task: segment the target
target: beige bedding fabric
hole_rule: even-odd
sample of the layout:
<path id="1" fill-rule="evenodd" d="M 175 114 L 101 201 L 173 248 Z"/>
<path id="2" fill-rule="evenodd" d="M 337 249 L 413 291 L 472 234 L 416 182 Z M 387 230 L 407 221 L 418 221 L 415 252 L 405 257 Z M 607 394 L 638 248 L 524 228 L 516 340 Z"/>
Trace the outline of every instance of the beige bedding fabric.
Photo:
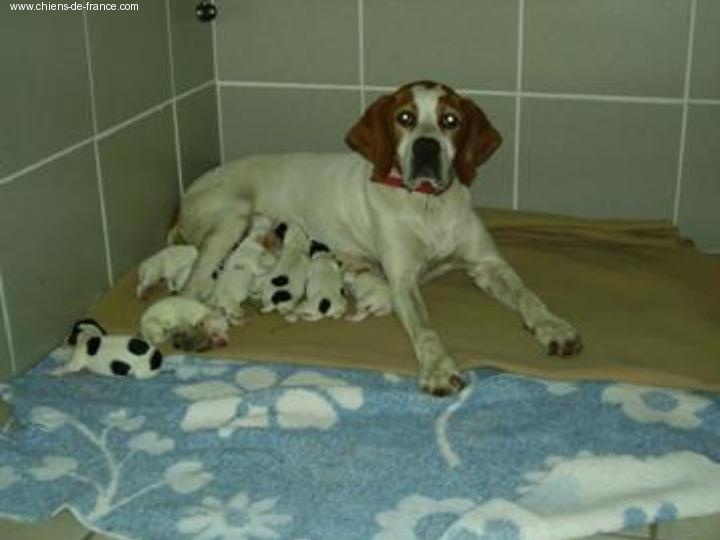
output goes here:
<path id="1" fill-rule="evenodd" d="M 579 356 L 570 358 L 549 357 L 522 327 L 518 317 L 476 290 L 466 275 L 454 272 L 423 286 L 432 322 L 462 369 L 491 366 L 518 373 L 560 379 L 611 379 L 660 386 L 720 390 L 720 257 L 700 254 L 690 244 L 679 242 L 675 230 L 664 222 L 593 221 L 528 213 L 486 210 L 481 212 L 504 254 L 528 285 L 557 313 L 574 323 L 582 333 L 585 349 Z M 290 324 L 275 315 L 253 315 L 249 324 L 233 329 L 230 347 L 212 352 L 208 356 L 378 370 L 414 374 L 417 367 L 407 337 L 395 316 L 371 319 L 358 323 L 331 321 Z M 124 277 L 95 308 L 92 315 L 113 332 L 134 332 L 143 309 L 153 300 L 142 303 L 134 299 L 135 274 Z"/>

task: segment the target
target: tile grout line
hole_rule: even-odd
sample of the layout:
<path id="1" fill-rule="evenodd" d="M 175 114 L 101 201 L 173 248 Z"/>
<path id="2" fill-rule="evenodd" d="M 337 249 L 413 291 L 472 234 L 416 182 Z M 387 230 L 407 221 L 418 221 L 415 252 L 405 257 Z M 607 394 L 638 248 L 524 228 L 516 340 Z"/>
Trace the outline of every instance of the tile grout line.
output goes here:
<path id="1" fill-rule="evenodd" d="M 17 374 L 17 365 L 14 346 L 9 310 L 7 306 L 7 300 L 4 287 L 4 280 L 2 270 L 0 267 L 0 309 L 2 313 L 4 322 L 4 327 L 10 359 L 10 367 L 12 375 Z"/>
<path id="2" fill-rule="evenodd" d="M 519 206 L 519 170 L 520 154 L 521 122 L 523 75 L 523 58 L 524 36 L 524 0 L 518 0 L 518 27 L 516 77 L 515 111 L 514 126 L 513 173 L 513 188 L 512 209 L 517 210 Z"/>
<path id="3" fill-rule="evenodd" d="M 169 105 L 173 99 L 168 99 L 128 119 L 118 123 L 95 135 L 85 138 L 78 142 L 25 167 L 6 176 L 0 179 L 0 186 L 7 184 L 51 162 L 67 155 L 84 146 L 92 143 L 96 140 L 101 140 L 161 110 Z M 210 80 L 186 91 L 177 96 L 177 101 L 184 99 L 214 84 L 214 80 Z"/>
<path id="4" fill-rule="evenodd" d="M 523 98 L 576 101 L 591 101 L 617 103 L 629 103 L 659 105 L 682 105 L 684 101 L 683 97 L 639 96 L 608 94 L 586 94 L 528 91 L 494 90 L 487 90 L 460 88 L 456 92 L 463 94 L 484 96 L 515 97 L 519 96 Z M 217 84 L 223 87 L 258 88 L 317 90 L 370 91 L 393 91 L 397 87 L 389 86 L 375 85 L 312 83 L 279 82 L 273 81 L 218 80 Z M 720 105 L 720 99 L 696 98 L 689 98 L 687 102 L 691 104 L 712 105 Z"/>
<path id="5" fill-rule="evenodd" d="M 107 215 L 104 192 L 104 181 L 98 139 L 98 125 L 92 62 L 92 58 L 90 45 L 89 26 L 87 12 L 83 10 L 83 23 L 85 50 L 88 68 L 88 77 L 91 107 L 92 126 L 94 135 L 92 139 L 97 183 L 101 216 L 101 220 L 105 251 L 105 257 L 108 287 L 112 287 L 114 281 Z"/>
<path id="6" fill-rule="evenodd" d="M 127 127 L 128 127 L 162 110 L 170 105 L 174 99 L 170 98 L 139 113 L 97 134 L 96 139 L 101 140 L 111 136 Z"/>
<path id="7" fill-rule="evenodd" d="M 6 176 L 0 179 L 0 186 L 8 184 L 20 177 L 25 175 L 49 163 L 65 156 L 84 146 L 91 144 L 96 137 L 93 135 L 44 158 Z"/>
<path id="8" fill-rule="evenodd" d="M 673 212 L 673 225 L 677 226 L 679 218 L 680 204 L 684 171 L 684 165 L 686 146 L 689 99 L 693 54 L 695 23 L 697 0 L 691 0 L 690 7 L 687 48 L 686 57 L 686 64 L 683 94 L 682 115 L 679 142 L 677 174 Z"/>
<path id="9" fill-rule="evenodd" d="M 364 49 L 364 0 L 358 0 L 358 67 L 359 71 L 358 73 L 360 88 L 360 115 L 364 113 L 366 106 L 365 81 L 365 68 L 364 64 L 365 60 Z"/>
<path id="10" fill-rule="evenodd" d="M 683 103 L 683 99 L 679 98 L 652 96 L 637 96 L 606 94 L 608 95 L 598 94 L 555 93 L 551 92 L 524 91 L 519 94 L 525 98 L 544 99 L 574 101 L 591 101 L 617 103 L 622 103 L 660 105 L 677 105 Z"/>
<path id="11" fill-rule="evenodd" d="M 219 65 L 219 61 L 217 43 L 217 17 L 211 22 L 211 32 L 213 52 L 213 61 L 214 79 L 216 96 L 217 124 L 219 145 L 220 161 L 221 164 L 225 163 L 225 146 L 223 125 L 222 116 L 222 105 Z"/>
<path id="12" fill-rule="evenodd" d="M 700 98 L 688 98 L 687 103 L 697 105 L 720 105 L 720 99 Z"/>
<path id="13" fill-rule="evenodd" d="M 172 111 L 177 174 L 179 192 L 180 198 L 184 193 L 184 184 L 179 132 L 179 126 L 177 108 L 177 90 L 175 80 L 175 70 L 173 49 L 172 36 L 172 28 L 170 0 L 165 0 L 166 20 L 168 39 L 168 56 L 170 73 L 170 77 L 172 100 Z"/>
<path id="14" fill-rule="evenodd" d="M 210 79 L 199 85 L 181 93 L 176 95 L 176 101 L 181 101 L 186 98 L 214 85 L 215 83 L 214 79 Z"/>
<path id="15" fill-rule="evenodd" d="M 305 83 L 283 82 L 259 81 L 223 80 L 218 79 L 219 86 L 231 87 L 254 88 L 294 89 L 332 90 L 358 91 L 363 89 L 359 84 L 340 84 L 318 83 Z M 365 89 L 372 88 L 368 86 Z"/>

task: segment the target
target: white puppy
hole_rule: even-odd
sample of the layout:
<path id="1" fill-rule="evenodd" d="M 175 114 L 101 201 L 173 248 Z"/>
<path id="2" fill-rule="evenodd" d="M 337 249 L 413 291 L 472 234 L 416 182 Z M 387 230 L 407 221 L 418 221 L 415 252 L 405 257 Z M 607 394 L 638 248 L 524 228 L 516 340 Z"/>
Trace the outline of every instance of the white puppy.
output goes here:
<path id="1" fill-rule="evenodd" d="M 67 340 L 67 344 L 75 347 L 68 362 L 53 371 L 52 375 L 62 375 L 83 370 L 106 376 L 130 376 L 140 379 L 148 378 L 158 374 L 162 365 L 163 359 L 162 354 L 153 346 L 145 340 L 134 336 L 122 335 L 106 335 L 105 331 L 94 321 L 90 319 L 86 319 L 76 322 Z"/>
<path id="2" fill-rule="evenodd" d="M 163 280 L 171 292 L 179 291 L 186 283 L 198 254 L 197 247 L 190 245 L 173 245 L 165 248 L 143 261 L 138 268 L 138 283 L 136 291 L 137 298 L 142 298 L 148 289 Z"/>
<path id="3" fill-rule="evenodd" d="M 361 321 L 369 315 L 378 316 L 389 315 L 392 311 L 392 300 L 389 286 L 386 280 L 375 271 L 369 268 L 353 269 L 344 272 L 343 281 L 348 291 L 354 299 L 356 310 L 354 314 L 346 316 L 346 320 L 356 322 Z"/>
<path id="4" fill-rule="evenodd" d="M 269 237 L 273 236 L 272 227 L 273 223 L 270 218 L 260 215 L 253 216 L 251 227 L 246 237 L 231 253 L 225 261 L 222 268 L 218 273 L 217 282 L 210 303 L 224 312 L 230 324 L 241 324 L 243 311 L 241 304 L 250 296 L 254 280 L 268 271 L 276 261 L 276 257 L 268 248 Z"/>
<path id="5" fill-rule="evenodd" d="M 338 319 L 344 314 L 347 308 L 347 302 L 343 295 L 343 283 L 339 263 L 333 256 L 326 245 L 313 240 L 310 247 L 310 263 L 306 291 L 306 297 L 294 312 L 285 317 L 291 322 L 295 322 L 299 319 L 307 321 L 316 321 L 325 317 Z"/>
<path id="6" fill-rule="evenodd" d="M 222 314 L 193 299 L 179 296 L 173 296 L 164 298 L 154 303 L 143 313 L 140 324 L 142 335 L 154 345 L 159 345 L 172 337 L 174 346 L 186 350 L 204 350 L 227 345 L 228 339 L 228 323 Z"/>
<path id="7" fill-rule="evenodd" d="M 309 253 L 309 240 L 300 227 L 289 223 L 285 228 L 281 225 L 275 228 L 277 235 L 283 239 L 282 249 L 276 265 L 268 275 L 264 277 L 259 288 L 263 314 L 276 310 L 283 314 L 291 313 L 304 296 L 310 264 Z"/>

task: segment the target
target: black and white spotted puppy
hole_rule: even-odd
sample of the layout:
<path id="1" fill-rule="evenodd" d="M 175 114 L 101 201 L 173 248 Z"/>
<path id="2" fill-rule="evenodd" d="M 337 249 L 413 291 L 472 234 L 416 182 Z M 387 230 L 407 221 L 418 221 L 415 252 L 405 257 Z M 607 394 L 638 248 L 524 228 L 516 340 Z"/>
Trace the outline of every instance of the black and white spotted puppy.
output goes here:
<path id="1" fill-rule="evenodd" d="M 259 294 L 262 305 L 261 310 L 264 314 L 276 310 L 285 316 L 292 312 L 305 295 L 306 286 L 310 264 L 309 253 L 310 240 L 298 225 L 282 223 L 275 228 L 276 233 L 282 240 L 282 248 L 276 264 L 270 273 L 264 277 L 259 287 Z"/>
<path id="2" fill-rule="evenodd" d="M 243 315 L 242 303 L 250 296 L 253 284 L 256 278 L 265 274 L 276 263 L 276 257 L 268 248 L 268 239 L 273 233 L 273 222 L 270 218 L 258 214 L 254 216 L 249 230 L 246 236 L 230 254 L 224 263 L 222 268 L 218 273 L 215 289 L 209 303 L 223 311 L 230 324 L 241 324 Z"/>
<path id="3" fill-rule="evenodd" d="M 106 376 L 131 376 L 138 379 L 144 379 L 157 375 L 162 365 L 163 359 L 162 354 L 153 346 L 145 340 L 139 337 L 123 335 L 107 335 L 104 329 L 92 319 L 83 319 L 75 323 L 67 339 L 67 344 L 75 347 L 67 363 L 53 371 L 52 375 L 62 375 L 83 370 Z"/>
<path id="4" fill-rule="evenodd" d="M 389 286 L 385 278 L 375 270 L 366 267 L 346 270 L 343 275 L 343 281 L 346 289 L 353 298 L 355 303 L 355 313 L 344 317 L 349 321 L 356 322 L 361 321 L 370 315 L 375 316 L 382 316 L 390 314 L 393 308 Z"/>
<path id="5" fill-rule="evenodd" d="M 347 302 L 344 296 L 343 289 L 342 275 L 339 264 L 326 245 L 313 239 L 310 246 L 310 264 L 306 289 L 306 296 L 293 313 L 289 314 L 286 319 L 292 322 L 299 320 L 316 321 L 326 317 L 338 319 L 347 311 Z"/>
<path id="6" fill-rule="evenodd" d="M 178 292 L 186 283 L 198 254 L 197 247 L 188 245 L 174 245 L 165 248 L 143 261 L 138 268 L 138 283 L 135 296 L 142 298 L 148 289 L 161 282 L 165 283 L 169 291 Z"/>

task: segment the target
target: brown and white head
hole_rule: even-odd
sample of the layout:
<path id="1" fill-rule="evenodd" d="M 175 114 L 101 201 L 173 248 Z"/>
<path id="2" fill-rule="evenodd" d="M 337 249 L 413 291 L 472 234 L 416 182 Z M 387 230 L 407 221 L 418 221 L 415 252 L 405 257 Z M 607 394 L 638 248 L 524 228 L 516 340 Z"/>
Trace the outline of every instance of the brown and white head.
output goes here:
<path id="1" fill-rule="evenodd" d="M 488 159 L 503 141 L 500 134 L 490 123 L 483 111 L 471 100 L 461 96 L 448 86 L 430 81 L 419 81 L 404 85 L 391 94 L 380 96 L 365 112 L 361 118 L 350 130 L 345 140 L 350 147 L 374 164 L 372 180 L 385 183 L 394 175 L 407 190 L 437 194 L 447 189 L 455 179 L 468 186 L 474 180 L 477 167 Z"/>

